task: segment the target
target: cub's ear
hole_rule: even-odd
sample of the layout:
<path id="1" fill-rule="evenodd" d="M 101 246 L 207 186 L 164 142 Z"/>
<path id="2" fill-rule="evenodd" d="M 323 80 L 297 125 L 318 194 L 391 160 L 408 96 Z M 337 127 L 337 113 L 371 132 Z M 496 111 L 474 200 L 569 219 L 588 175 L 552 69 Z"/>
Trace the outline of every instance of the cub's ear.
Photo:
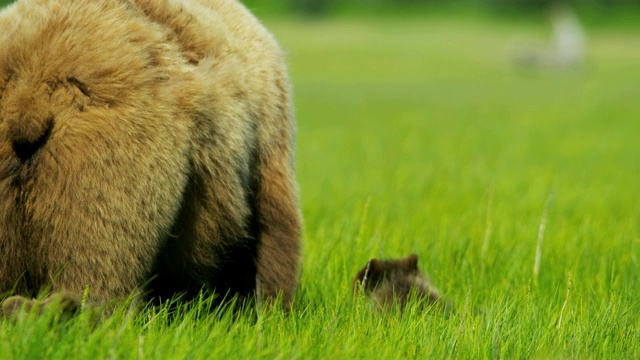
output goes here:
<path id="1" fill-rule="evenodd" d="M 368 276 L 377 276 L 385 271 L 382 263 L 380 260 L 376 259 L 371 259 L 368 263 L 366 268 L 368 269 Z"/>
<path id="2" fill-rule="evenodd" d="M 413 253 L 404 259 L 404 262 L 407 270 L 412 271 L 417 271 L 418 269 L 418 256 Z"/>
<path id="3" fill-rule="evenodd" d="M 383 271 L 383 267 L 381 262 L 377 259 L 373 259 L 368 261 L 366 266 L 360 270 L 355 277 L 353 281 L 352 287 L 354 293 L 361 289 L 367 290 L 373 289 L 377 284 L 380 276 Z"/>
<path id="4" fill-rule="evenodd" d="M 366 278 L 367 286 L 372 288 L 378 285 L 378 284 L 385 275 L 385 267 L 382 261 L 375 259 L 371 259 L 368 263 L 366 267 Z"/>

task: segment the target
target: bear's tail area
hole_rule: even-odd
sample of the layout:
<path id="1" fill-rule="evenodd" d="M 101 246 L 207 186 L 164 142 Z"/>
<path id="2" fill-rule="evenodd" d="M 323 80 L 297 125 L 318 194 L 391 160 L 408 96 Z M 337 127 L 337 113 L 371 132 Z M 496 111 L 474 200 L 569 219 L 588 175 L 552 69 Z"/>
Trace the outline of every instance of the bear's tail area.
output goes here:
<path id="1" fill-rule="evenodd" d="M 257 204 L 258 220 L 260 230 L 257 259 L 257 281 L 261 297 L 267 300 L 281 298 L 284 308 L 289 310 L 299 279 L 301 246 L 300 242 L 302 221 L 298 203 L 298 191 L 291 168 L 289 158 L 277 156 L 262 163 L 260 167 L 260 181 L 257 194 Z"/>
<path id="2" fill-rule="evenodd" d="M 8 134 L 14 150 L 19 159 L 25 161 L 32 157 L 46 142 L 50 134 L 54 124 L 54 117 L 47 101 L 47 97 L 26 93 L 16 99 L 21 111 L 15 113 L 6 119 L 8 128 Z"/>
<path id="3" fill-rule="evenodd" d="M 301 257 L 302 216 L 300 210 L 294 165 L 295 149 L 295 125 L 288 87 L 285 82 L 286 76 L 282 74 L 275 90 L 278 105 L 273 104 L 271 115 L 264 118 L 263 126 L 258 126 L 258 140 L 260 148 L 258 164 L 258 181 L 256 195 L 256 206 L 259 231 L 259 238 L 257 258 L 257 273 L 262 297 L 266 299 L 281 297 L 285 309 L 289 309 L 298 285 Z"/>

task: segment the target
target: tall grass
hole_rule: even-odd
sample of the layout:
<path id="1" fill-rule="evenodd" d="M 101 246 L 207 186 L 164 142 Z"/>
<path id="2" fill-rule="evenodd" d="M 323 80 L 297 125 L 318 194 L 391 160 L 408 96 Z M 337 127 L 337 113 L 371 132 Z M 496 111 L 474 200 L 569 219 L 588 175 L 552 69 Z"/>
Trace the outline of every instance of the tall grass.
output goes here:
<path id="1" fill-rule="evenodd" d="M 416 18 L 409 21 L 373 19 L 302 22 L 287 20 L 268 23 L 287 51 L 296 99 L 298 126 L 298 170 L 305 223 L 303 272 L 295 310 L 287 316 L 275 311 L 205 311 L 207 299 L 173 310 L 168 307 L 150 308 L 132 314 L 124 307 L 98 326 L 87 315 L 59 325 L 51 325 L 51 315 L 0 323 L 0 358 L 132 358 L 137 359 L 174 358 L 339 358 L 350 359 L 373 358 L 640 358 L 639 252 L 640 248 L 640 102 L 637 95 L 640 85 L 640 32 L 602 29 L 589 33 L 589 60 L 584 69 L 571 72 L 518 71 L 511 65 L 511 45 L 545 35 L 540 27 L 444 18 Z M 404 313 L 377 314 L 364 299 L 351 300 L 351 279 L 370 257 L 399 257 L 412 252 L 419 254 L 421 266 L 456 308 L 451 314 L 412 306 Z"/>
<path id="2" fill-rule="evenodd" d="M 511 64 L 512 49 L 523 40 L 544 36 L 542 29 L 450 20 L 427 19 L 408 22 L 344 22 L 299 26 L 294 33 L 285 26 L 277 31 L 290 53 L 300 119 L 300 159 L 299 163 L 307 224 L 307 255 L 303 287 L 316 286 L 326 305 L 327 293 L 334 292 L 329 298 L 345 299 L 350 275 L 371 256 L 399 256 L 415 250 L 433 279 L 461 308 L 468 296 L 473 314 L 446 323 L 460 331 L 422 339 L 436 354 L 461 357 L 494 356 L 497 350 L 507 357 L 536 356 L 625 358 L 638 356 L 638 253 L 640 222 L 638 172 L 640 165 L 638 136 L 640 107 L 633 94 L 640 71 L 640 50 L 627 45 L 639 41 L 639 32 L 590 32 L 590 55 L 584 70 L 572 72 L 519 72 Z M 541 218 L 546 222 L 537 276 L 534 270 Z M 569 277 L 573 278 L 571 291 L 566 291 Z M 555 200 L 546 205 L 552 191 Z M 445 339 L 457 345 L 447 348 Z M 432 328 L 432 321 L 419 325 Z M 391 350 L 399 345 L 386 343 Z"/>

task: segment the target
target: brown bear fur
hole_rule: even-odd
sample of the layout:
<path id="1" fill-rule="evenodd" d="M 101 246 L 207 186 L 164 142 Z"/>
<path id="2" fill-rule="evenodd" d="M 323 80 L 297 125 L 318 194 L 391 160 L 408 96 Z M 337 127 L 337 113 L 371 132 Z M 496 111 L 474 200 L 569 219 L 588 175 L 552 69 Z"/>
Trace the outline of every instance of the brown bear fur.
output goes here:
<path id="1" fill-rule="evenodd" d="M 411 296 L 415 296 L 426 305 L 441 302 L 442 298 L 439 292 L 427 279 L 418 268 L 418 257 L 414 253 L 404 258 L 382 260 L 374 259 L 370 260 L 365 267 L 359 271 L 353 281 L 353 291 L 356 295 L 361 293 L 370 298 L 379 310 L 384 310 L 398 305 L 401 309 L 405 308 Z"/>
<path id="2" fill-rule="evenodd" d="M 280 48 L 263 26 L 236 0 L 21 0 L 0 12 L 0 255 L 0 293 L 32 297 L 48 285 L 53 293 L 81 294 L 87 286 L 92 303 L 125 297 L 149 282 L 153 296 L 166 299 L 176 293 L 195 293 L 208 286 L 221 294 L 253 294 L 258 279 L 262 295 L 269 300 L 280 294 L 288 304 L 298 284 L 301 222 L 294 171 L 294 125 L 288 80 Z"/>

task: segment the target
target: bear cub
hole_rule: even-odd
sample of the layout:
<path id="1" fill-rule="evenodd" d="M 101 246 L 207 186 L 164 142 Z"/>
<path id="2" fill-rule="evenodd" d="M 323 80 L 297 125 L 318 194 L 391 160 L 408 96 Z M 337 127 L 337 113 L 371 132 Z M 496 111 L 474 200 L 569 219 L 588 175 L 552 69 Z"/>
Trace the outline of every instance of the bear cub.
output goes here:
<path id="1" fill-rule="evenodd" d="M 404 258 L 380 260 L 376 259 L 370 260 L 365 267 L 360 270 L 354 278 L 352 287 L 355 295 L 362 293 L 371 300 L 378 310 L 388 310 L 397 305 L 401 310 L 405 308 L 410 298 L 414 296 L 423 304 L 436 304 L 444 301 L 440 293 L 427 279 L 418 268 L 418 256 L 414 253 Z"/>

